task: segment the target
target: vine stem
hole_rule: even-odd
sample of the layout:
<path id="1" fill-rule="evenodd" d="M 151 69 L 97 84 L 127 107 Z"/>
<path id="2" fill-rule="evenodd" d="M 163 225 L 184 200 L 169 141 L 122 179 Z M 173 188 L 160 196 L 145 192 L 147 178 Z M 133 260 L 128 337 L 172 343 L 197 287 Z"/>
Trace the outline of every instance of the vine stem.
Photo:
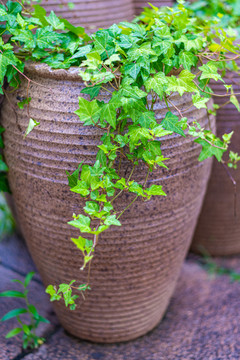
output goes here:
<path id="1" fill-rule="evenodd" d="M 169 101 L 169 102 L 177 111 L 181 117 L 182 119 L 183 117 L 181 110 L 178 108 L 177 107 L 168 97 L 167 101 Z"/>
<path id="2" fill-rule="evenodd" d="M 197 86 L 199 90 L 203 92 L 212 96 L 220 97 L 224 97 L 233 95 L 237 96 L 235 95 L 240 95 L 240 93 L 236 93 L 230 94 L 232 93 L 227 93 L 222 95 L 214 93 L 211 93 L 207 92 L 200 88 L 198 84 L 193 80 L 193 83 Z"/>
<path id="3" fill-rule="evenodd" d="M 129 205 L 121 212 L 117 218 L 118 219 L 122 216 L 125 211 L 136 201 L 139 196 L 138 194 L 133 200 L 130 204 L 129 202 Z"/>
<path id="4" fill-rule="evenodd" d="M 226 57 L 222 60 L 217 59 L 219 60 L 217 60 L 210 58 L 207 56 L 203 54 L 195 55 L 198 57 L 203 57 L 209 60 L 210 61 L 218 61 L 222 62 L 227 60 L 228 61 L 233 61 L 239 58 L 240 56 L 240 55 L 238 55 L 232 58 L 224 56 Z"/>
<path id="5" fill-rule="evenodd" d="M 137 165 L 134 165 L 130 174 L 127 180 L 126 184 L 128 184 L 131 178 L 133 173 L 136 166 Z M 123 188 L 110 202 L 112 203 L 124 190 Z"/>
<path id="6" fill-rule="evenodd" d="M 117 218 L 118 220 L 128 208 L 130 208 L 131 205 L 136 201 L 139 196 L 138 194 L 127 207 L 121 212 Z M 148 168 L 148 170 L 144 183 L 143 187 L 145 188 L 148 178 L 150 172 L 150 168 Z M 136 166 L 135 164 L 134 167 Z M 133 169 L 134 171 L 134 168 Z M 132 172 L 133 174 L 133 171 Z"/>
<path id="7" fill-rule="evenodd" d="M 205 138 L 202 140 L 204 140 L 212 146 L 219 149 L 224 150 L 226 150 L 226 148 L 220 147 L 211 143 L 210 141 Z"/>
<path id="8" fill-rule="evenodd" d="M 223 107 L 230 103 L 232 101 L 229 100 L 224 103 L 225 104 L 220 105 L 218 109 L 216 110 L 218 110 Z"/>

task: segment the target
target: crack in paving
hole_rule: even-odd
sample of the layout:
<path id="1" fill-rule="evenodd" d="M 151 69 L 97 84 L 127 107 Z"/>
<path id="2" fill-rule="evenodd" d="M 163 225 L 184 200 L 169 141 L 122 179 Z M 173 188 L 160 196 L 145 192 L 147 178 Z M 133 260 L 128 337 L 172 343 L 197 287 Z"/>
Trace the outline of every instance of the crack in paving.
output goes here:
<path id="1" fill-rule="evenodd" d="M 30 354 L 38 353 L 38 352 L 41 348 L 43 346 L 48 344 L 52 337 L 54 335 L 61 329 L 61 325 L 59 324 L 56 324 L 52 330 L 46 330 L 43 334 L 43 336 L 46 340 L 43 344 L 36 349 L 32 349 L 26 350 L 23 349 L 20 353 L 11 359 L 8 360 L 19 360 L 23 359 Z"/>

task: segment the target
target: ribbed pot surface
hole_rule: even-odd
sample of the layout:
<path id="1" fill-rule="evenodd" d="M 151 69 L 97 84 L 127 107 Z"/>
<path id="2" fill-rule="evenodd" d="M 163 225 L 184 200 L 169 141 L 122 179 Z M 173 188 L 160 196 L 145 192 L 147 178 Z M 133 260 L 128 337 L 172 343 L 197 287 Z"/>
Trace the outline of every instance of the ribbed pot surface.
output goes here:
<path id="1" fill-rule="evenodd" d="M 212 255 L 225 255 L 240 254 L 240 166 L 235 170 L 227 168 L 237 183 L 236 208 L 234 212 L 234 186 L 224 167 L 214 159 L 212 174 L 209 183 L 204 203 L 193 240 L 192 250 L 196 252 L 201 252 L 206 250 Z M 218 136 L 234 131 L 230 146 L 230 150 L 240 153 L 240 114 L 231 102 L 217 111 L 217 132 Z M 226 84 L 234 84 L 234 91 L 240 93 L 240 86 L 239 77 L 233 76 L 230 72 L 225 79 Z M 212 82 L 211 87 L 215 94 L 223 94 L 227 91 L 220 82 Z M 221 105 L 228 101 L 230 97 L 215 97 L 214 102 Z M 237 98 L 240 102 L 240 97 Z M 236 210 L 236 215 L 233 214 Z"/>
<path id="2" fill-rule="evenodd" d="M 135 11 L 135 15 L 138 15 L 143 11 L 144 7 L 150 7 L 149 3 L 150 3 L 155 6 L 161 8 L 159 7 L 167 6 L 172 7 L 174 2 L 173 0 L 157 0 L 153 1 L 143 0 L 133 0 Z"/>
<path id="3" fill-rule="evenodd" d="M 52 0 L 42 0 L 41 5 L 46 9 L 48 14 L 49 14 L 52 9 L 57 15 L 62 17 L 66 19 L 73 24 L 77 26 L 82 26 L 89 30 L 95 30 L 99 28 L 105 28 L 111 26 L 112 24 L 122 22 L 120 21 L 132 20 L 134 12 L 133 4 L 133 0 L 76 0 L 70 1 L 75 4 L 73 9 L 70 9 L 68 6 L 69 1 L 63 0 L 58 1 Z"/>
<path id="4" fill-rule="evenodd" d="M 79 299 L 80 303 L 76 311 L 70 311 L 61 303 L 53 303 L 57 314 L 64 328 L 77 337 L 99 342 L 112 342 L 130 340 L 146 333 L 158 324 L 165 312 L 176 283 L 180 269 L 190 243 L 202 203 L 211 167 L 211 161 L 198 162 L 200 147 L 189 137 L 184 138 L 178 135 L 171 135 L 162 140 L 163 155 L 171 158 L 168 162 L 169 170 L 159 169 L 149 179 L 149 186 L 154 183 L 163 185 L 168 197 L 153 197 L 150 202 L 137 201 L 122 217 L 122 227 L 111 227 L 100 239 L 92 266 L 91 275 L 91 288 L 85 300 Z M 22 230 L 30 251 L 45 285 L 62 283 L 75 279 L 80 283 L 86 283 L 87 271 L 81 272 L 82 258 L 69 238 L 80 233 L 66 223 L 72 218 L 72 212 L 81 213 L 84 202 L 76 195 L 69 191 L 65 171 L 73 172 L 81 161 L 90 164 L 94 163 L 102 131 L 97 128 L 83 127 L 74 112 L 78 107 L 78 100 L 83 84 L 78 76 L 78 69 L 62 70 L 50 70 L 46 65 L 28 65 L 26 73 L 33 80 L 43 86 L 31 83 L 29 93 L 32 99 L 30 106 L 30 116 L 41 123 L 23 140 L 23 133 L 29 123 L 27 113 L 16 108 L 21 132 L 16 124 L 16 116 L 5 101 L 2 116 L 3 125 L 6 129 L 4 136 L 5 147 L 4 151 L 9 170 L 9 178 Z M 191 120 L 198 119 L 202 126 L 207 126 L 206 110 L 188 109 L 186 115 Z M 191 101 L 191 95 L 180 97 L 176 95 L 172 101 L 182 109 L 188 108 Z M 10 94 L 12 103 L 16 103 L 16 97 L 26 96 L 27 83 L 23 81 L 20 87 L 14 94 Z M 155 109 L 160 121 L 168 110 L 164 102 Z M 133 179 L 142 182 L 146 174 L 142 169 L 134 173 Z M 130 201 L 124 197 L 119 200 L 119 208 L 123 209 Z M 102 96 L 102 100 L 107 101 L 109 97 L 108 93 Z"/>

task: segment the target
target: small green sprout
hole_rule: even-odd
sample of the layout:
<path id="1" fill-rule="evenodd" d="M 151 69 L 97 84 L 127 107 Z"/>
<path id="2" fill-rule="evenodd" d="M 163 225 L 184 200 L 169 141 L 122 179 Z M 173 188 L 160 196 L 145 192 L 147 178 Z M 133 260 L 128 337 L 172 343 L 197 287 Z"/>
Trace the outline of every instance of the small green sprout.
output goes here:
<path id="1" fill-rule="evenodd" d="M 35 272 L 29 272 L 23 281 L 16 279 L 11 281 L 21 284 L 23 288 L 23 292 L 14 290 L 7 291 L 0 293 L 0 297 L 13 298 L 21 298 L 25 300 L 25 307 L 19 308 L 14 309 L 10 311 L 1 318 L 1 321 L 6 321 L 13 318 L 16 318 L 19 326 L 13 329 L 7 333 L 6 338 L 11 338 L 18 335 L 18 334 L 22 333 L 23 349 L 30 348 L 32 349 L 37 348 L 44 343 L 45 339 L 43 337 L 39 337 L 36 333 L 37 328 L 41 322 L 46 323 L 50 322 L 39 314 L 35 306 L 29 303 L 28 296 L 28 286 Z M 30 321 L 27 323 L 25 323 L 25 319 L 21 319 L 21 315 L 28 315 Z"/>

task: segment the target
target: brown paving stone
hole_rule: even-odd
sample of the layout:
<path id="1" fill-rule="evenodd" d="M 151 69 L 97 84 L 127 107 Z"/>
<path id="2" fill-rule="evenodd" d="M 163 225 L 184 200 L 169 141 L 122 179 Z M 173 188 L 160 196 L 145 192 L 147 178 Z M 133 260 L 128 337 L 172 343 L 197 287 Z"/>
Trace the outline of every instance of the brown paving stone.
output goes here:
<path id="1" fill-rule="evenodd" d="M 36 269 L 26 247 L 25 241 L 20 237 L 14 235 L 6 238 L 0 242 L 0 264 L 7 268 L 17 272 L 23 275 L 27 274 L 30 271 L 35 271 Z M 34 278 L 40 280 L 39 274 L 36 274 Z"/>
<path id="2" fill-rule="evenodd" d="M 224 276 L 214 278 L 210 278 L 206 271 L 196 263 L 197 257 L 190 256 L 184 265 L 176 290 L 165 317 L 161 324 L 149 334 L 137 340 L 125 344 L 105 345 L 94 344 L 76 339 L 68 335 L 61 329 L 48 338 L 47 343 L 40 348 L 37 352 L 26 355 L 22 358 L 28 360 L 114 360 L 240 360 L 240 344 L 239 340 L 240 328 L 240 314 L 239 306 L 240 284 L 230 282 L 228 277 Z M 0 291 L 11 289 L 17 285 L 10 282 L 12 278 L 23 278 L 10 268 L 13 268 L 20 272 L 25 273 L 33 269 L 33 265 L 23 243 L 19 242 L 16 237 L 10 241 L 0 243 L 0 255 L 2 262 L 0 269 L 1 280 L 0 285 Z M 15 326 L 14 321 L 0 323 L 0 360 L 11 360 L 21 353 L 21 342 L 19 337 L 7 340 L 3 337 L 9 330 Z M 31 285 L 32 302 L 37 306 L 42 315 L 53 318 L 53 325 L 57 324 L 56 320 L 51 314 L 51 307 L 37 278 Z M 10 310 L 22 304 L 19 299 L 0 299 L 0 317 Z M 222 259 L 214 259 L 221 265 L 240 270 L 240 256 Z M 53 327 L 41 328 L 42 333 L 46 330 L 51 331 Z M 4 268 L 4 263 L 8 268 Z"/>
<path id="3" fill-rule="evenodd" d="M 53 328 L 56 323 L 54 316 L 52 313 L 52 309 L 49 303 L 47 295 L 44 293 L 44 289 L 42 285 L 35 281 L 32 281 L 29 287 L 29 299 L 31 304 L 35 305 L 41 315 L 49 319 L 52 323 L 52 325 L 46 324 L 41 324 L 41 328 L 39 328 L 39 335 L 42 336 L 46 332 L 50 332 Z M 17 322 L 13 319 L 0 323 L 0 360 L 12 360 L 16 356 L 21 353 L 21 335 L 11 339 L 5 339 L 5 335 L 12 329 L 17 326 Z M 21 285 L 11 282 L 11 279 L 16 279 L 23 280 L 23 277 L 17 273 L 0 265 L 0 275 L 1 279 L 0 284 L 0 292 L 10 290 L 17 290 L 21 291 Z M 0 319 L 4 315 L 9 311 L 15 308 L 24 306 L 24 301 L 20 298 L 0 298 Z"/>
<path id="4" fill-rule="evenodd" d="M 68 335 L 61 329 L 36 353 L 27 355 L 24 360 L 66 360 L 240 360 L 240 309 L 239 305 L 240 293 L 240 283 L 230 283 L 228 276 L 212 278 L 192 259 L 188 259 L 184 265 L 176 290 L 164 319 L 159 326 L 150 333 L 140 339 L 123 344 L 105 345 L 94 344 L 76 339 Z M 240 258 L 224 259 L 225 266 L 234 266 L 239 268 Z"/>

